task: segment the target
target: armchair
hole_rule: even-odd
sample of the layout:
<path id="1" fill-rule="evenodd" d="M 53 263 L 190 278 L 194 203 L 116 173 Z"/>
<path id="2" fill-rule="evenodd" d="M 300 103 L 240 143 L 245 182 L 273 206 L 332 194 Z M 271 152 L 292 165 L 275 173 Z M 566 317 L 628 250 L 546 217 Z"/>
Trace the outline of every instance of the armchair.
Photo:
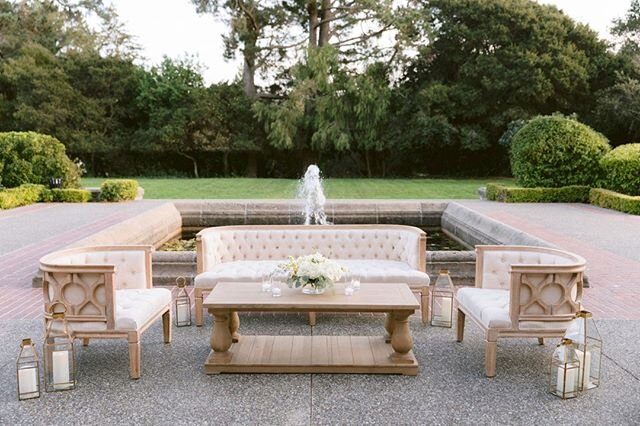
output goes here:
<path id="1" fill-rule="evenodd" d="M 458 308 L 457 327 L 457 342 L 463 342 L 465 321 L 467 316 L 485 332 L 485 368 L 487 377 L 495 377 L 496 371 L 497 339 L 501 337 L 536 337 L 542 345 L 544 337 L 562 337 L 575 314 L 579 310 L 582 296 L 583 278 L 586 262 L 582 257 L 565 251 L 541 247 L 515 246 L 476 246 L 476 265 L 475 288 L 460 288 L 456 295 Z"/>
<path id="2" fill-rule="evenodd" d="M 163 321 L 164 343 L 171 343 L 171 293 L 169 289 L 153 288 L 152 283 L 151 256 L 152 246 L 100 246 L 75 248 L 52 253 L 40 259 L 40 267 L 43 272 L 45 327 L 51 319 L 51 313 L 60 310 L 60 305 L 64 306 L 69 327 L 73 338 L 82 339 L 85 347 L 91 338 L 126 338 L 129 346 L 129 372 L 132 379 L 140 378 L 140 336 L 151 324 L 161 317 Z"/>

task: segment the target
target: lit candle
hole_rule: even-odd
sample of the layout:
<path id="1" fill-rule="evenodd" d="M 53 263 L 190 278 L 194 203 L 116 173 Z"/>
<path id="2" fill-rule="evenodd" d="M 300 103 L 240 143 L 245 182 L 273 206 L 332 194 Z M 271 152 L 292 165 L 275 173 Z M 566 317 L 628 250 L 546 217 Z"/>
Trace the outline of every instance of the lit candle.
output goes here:
<path id="1" fill-rule="evenodd" d="M 345 287 L 344 292 L 345 295 L 348 296 L 352 296 L 354 294 L 354 290 L 353 287 Z"/>
<path id="2" fill-rule="evenodd" d="M 37 372 L 35 368 L 29 368 L 25 369 L 18 369 L 18 385 L 20 394 L 28 394 L 37 392 Z"/>
<path id="3" fill-rule="evenodd" d="M 281 289 L 277 287 L 275 287 L 271 289 L 272 298 L 273 297 L 280 297 L 281 295 Z"/>
<path id="4" fill-rule="evenodd" d="M 591 385 L 590 375 L 591 361 L 591 352 L 587 350 L 588 351 L 583 352 L 576 349 L 576 355 L 580 361 L 579 376 L 579 388 L 584 390 L 585 389 L 589 389 Z"/>
<path id="5" fill-rule="evenodd" d="M 352 279 L 351 283 L 351 287 L 352 285 L 354 291 L 358 291 L 360 288 L 361 284 L 359 279 Z"/>
<path id="6" fill-rule="evenodd" d="M 54 351 L 52 355 L 53 385 L 54 389 L 60 390 L 69 388 L 72 385 L 68 383 L 70 379 L 69 360 L 69 351 Z"/>
<path id="7" fill-rule="evenodd" d="M 177 319 L 178 323 L 182 323 L 189 322 L 190 318 L 189 319 L 189 314 L 188 305 L 184 304 L 181 304 L 177 306 Z"/>
<path id="8" fill-rule="evenodd" d="M 566 369 L 562 367 L 558 367 L 557 384 L 557 391 L 558 395 L 569 394 L 576 392 L 576 374 L 579 374 L 579 369 L 574 368 L 570 369 Z"/>

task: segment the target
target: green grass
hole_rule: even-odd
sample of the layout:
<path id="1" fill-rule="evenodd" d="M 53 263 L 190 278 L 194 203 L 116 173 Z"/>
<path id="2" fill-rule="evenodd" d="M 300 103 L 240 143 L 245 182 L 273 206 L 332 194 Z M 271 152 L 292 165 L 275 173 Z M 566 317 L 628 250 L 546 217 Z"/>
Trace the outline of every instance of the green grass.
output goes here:
<path id="1" fill-rule="evenodd" d="M 499 183 L 505 185 L 514 185 L 513 179 L 501 178 L 484 178 L 480 179 L 324 179 L 326 198 L 343 199 L 347 198 L 368 199 L 473 199 L 478 198 L 477 189 L 489 182 Z M 287 199 L 295 197 L 298 180 L 290 179 L 213 178 L 190 179 L 184 178 L 135 178 L 145 190 L 145 199 Z M 82 186 L 99 186 L 105 178 L 82 178 Z"/>

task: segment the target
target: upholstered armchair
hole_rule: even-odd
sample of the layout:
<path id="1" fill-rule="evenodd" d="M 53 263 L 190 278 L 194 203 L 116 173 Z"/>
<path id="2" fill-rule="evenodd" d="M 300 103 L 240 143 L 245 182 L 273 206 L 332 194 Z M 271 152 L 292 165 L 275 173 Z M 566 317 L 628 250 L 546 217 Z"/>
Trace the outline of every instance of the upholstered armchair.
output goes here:
<path id="1" fill-rule="evenodd" d="M 575 313 L 580 310 L 584 273 L 586 261 L 581 257 L 565 251 L 540 247 L 514 246 L 476 246 L 476 265 L 475 288 L 460 288 L 456 295 L 458 308 L 457 329 L 457 342 L 463 342 L 465 320 L 467 316 L 485 332 L 485 367 L 488 378 L 496 375 L 497 340 L 501 337 L 537 337 L 542 345 L 544 337 L 559 337 L 563 336 Z"/>
<path id="2" fill-rule="evenodd" d="M 65 310 L 68 323 L 73 338 L 82 339 L 85 347 L 91 338 L 107 339 L 118 338 L 127 339 L 129 347 L 129 372 L 132 379 L 140 378 L 140 336 L 153 323 L 162 316 L 165 343 L 171 343 L 171 293 L 169 289 L 153 288 L 152 283 L 151 255 L 152 246 L 102 246 L 75 248 L 52 253 L 40 259 L 40 267 L 43 272 L 45 327 L 50 320 L 51 312 Z"/>

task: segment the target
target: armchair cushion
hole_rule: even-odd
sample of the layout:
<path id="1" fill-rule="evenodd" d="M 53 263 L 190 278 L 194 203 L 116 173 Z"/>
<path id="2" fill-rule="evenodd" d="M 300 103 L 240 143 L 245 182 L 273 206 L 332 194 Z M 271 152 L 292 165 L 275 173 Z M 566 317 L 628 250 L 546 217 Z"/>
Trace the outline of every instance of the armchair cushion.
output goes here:
<path id="1" fill-rule="evenodd" d="M 547 265 L 566 264 L 572 263 L 575 261 L 560 256 L 546 253 L 508 250 L 485 251 L 484 254 L 482 276 L 482 287 L 486 289 L 497 289 L 508 290 L 510 287 L 510 265 L 517 264 L 538 265 L 543 264 Z"/>
<path id="2" fill-rule="evenodd" d="M 458 304 L 467 308 L 473 316 L 482 322 L 485 327 L 490 328 L 511 328 L 512 325 L 509 313 L 509 290 L 473 288 L 460 288 L 457 293 L 457 298 Z"/>
<path id="3" fill-rule="evenodd" d="M 429 285 L 429 276 L 425 273 L 414 269 L 406 262 L 386 260 L 340 260 L 336 262 L 349 270 L 344 279 L 349 279 L 353 276 L 357 277 L 363 282 L 402 282 L 411 285 Z M 276 261 L 239 261 L 220 263 L 213 266 L 209 271 L 199 274 L 195 279 L 195 287 L 206 288 L 211 288 L 219 282 L 252 282 L 259 281 L 275 271 L 278 265 L 286 260 Z"/>

